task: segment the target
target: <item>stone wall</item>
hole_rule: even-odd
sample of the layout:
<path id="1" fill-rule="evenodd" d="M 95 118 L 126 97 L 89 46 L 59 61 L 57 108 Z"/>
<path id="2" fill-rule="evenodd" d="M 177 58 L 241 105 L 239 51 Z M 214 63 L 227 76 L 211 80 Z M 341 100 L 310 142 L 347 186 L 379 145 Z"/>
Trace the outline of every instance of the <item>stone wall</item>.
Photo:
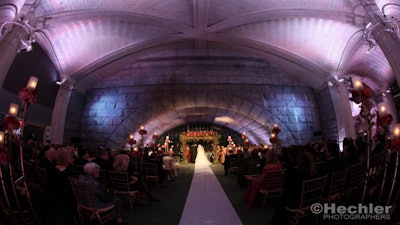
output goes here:
<path id="1" fill-rule="evenodd" d="M 312 88 L 305 87 L 266 85 L 210 84 L 206 86 L 195 84 L 177 84 L 173 85 L 155 85 L 147 86 L 143 85 L 92 89 L 87 96 L 82 119 L 82 139 L 89 145 L 104 145 L 108 147 L 120 147 L 109 144 L 115 142 L 110 139 L 120 127 L 126 127 L 126 133 L 117 136 L 126 136 L 133 131 L 132 124 L 139 124 L 158 116 L 168 111 L 192 107 L 222 108 L 234 111 L 239 111 L 249 117 L 256 117 L 251 109 L 255 106 L 262 108 L 262 112 L 256 112 L 263 114 L 266 121 L 269 115 L 278 120 L 273 122 L 279 123 L 287 132 L 280 134 L 284 144 L 304 144 L 313 138 L 313 132 L 321 129 L 318 109 Z M 235 98 L 240 98 L 241 106 L 232 101 L 229 105 L 225 102 Z M 246 105 L 242 104 L 245 99 Z"/>

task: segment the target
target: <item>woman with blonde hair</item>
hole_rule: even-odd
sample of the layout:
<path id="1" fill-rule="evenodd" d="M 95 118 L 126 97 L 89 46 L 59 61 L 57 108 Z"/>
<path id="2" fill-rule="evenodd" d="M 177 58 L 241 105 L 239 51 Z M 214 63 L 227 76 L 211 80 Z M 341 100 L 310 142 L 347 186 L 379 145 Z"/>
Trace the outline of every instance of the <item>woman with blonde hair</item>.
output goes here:
<path id="1" fill-rule="evenodd" d="M 130 176 L 131 180 L 130 181 L 130 186 L 132 190 L 137 190 L 143 192 L 148 196 L 150 204 L 152 202 L 159 202 L 160 200 L 156 198 L 150 193 L 148 188 L 146 184 L 138 177 L 132 174 L 132 172 L 129 168 L 130 163 L 130 159 L 129 155 L 123 153 L 121 154 L 122 153 L 118 154 L 114 157 L 114 162 L 113 166 L 115 171 L 124 172 L 128 172 Z"/>

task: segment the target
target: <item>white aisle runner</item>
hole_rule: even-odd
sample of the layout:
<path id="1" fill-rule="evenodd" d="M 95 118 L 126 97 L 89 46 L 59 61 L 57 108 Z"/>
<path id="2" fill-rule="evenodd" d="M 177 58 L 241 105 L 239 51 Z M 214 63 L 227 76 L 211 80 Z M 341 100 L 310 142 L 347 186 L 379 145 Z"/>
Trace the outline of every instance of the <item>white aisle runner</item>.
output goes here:
<path id="1" fill-rule="evenodd" d="M 180 222 L 180 225 L 204 225 L 208 224 L 217 225 L 223 225 L 227 224 L 232 225 L 242 225 L 241 221 L 226 195 L 223 189 L 209 166 L 210 164 L 205 156 L 203 147 L 199 145 L 198 150 L 193 178 L 186 202 Z"/>

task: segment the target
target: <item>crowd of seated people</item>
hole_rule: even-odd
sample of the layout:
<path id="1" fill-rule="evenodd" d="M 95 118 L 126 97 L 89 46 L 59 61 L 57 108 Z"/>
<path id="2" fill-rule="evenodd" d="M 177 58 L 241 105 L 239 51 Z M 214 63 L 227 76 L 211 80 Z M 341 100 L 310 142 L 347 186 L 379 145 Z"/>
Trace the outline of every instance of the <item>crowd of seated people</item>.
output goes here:
<path id="1" fill-rule="evenodd" d="M 310 142 L 304 145 L 292 145 L 279 149 L 279 164 L 275 169 L 285 168 L 286 172 L 283 192 L 276 204 L 276 216 L 274 217 L 273 224 L 285 224 L 287 220 L 285 207 L 290 207 L 295 208 L 299 203 L 302 181 L 327 175 L 326 189 L 330 184 L 331 173 L 339 171 L 366 160 L 367 154 L 367 143 L 361 138 L 355 140 L 349 137 L 343 139 L 343 145 L 341 150 L 338 142 L 333 140 L 329 140 L 318 142 Z M 221 147 L 220 149 L 224 149 L 229 152 L 226 155 L 220 152 L 219 155 L 224 155 L 225 162 L 223 162 L 225 174 L 229 172 L 229 158 L 237 158 L 241 160 L 241 171 L 245 171 L 249 160 L 258 160 L 263 167 L 258 176 L 250 176 L 247 188 L 243 198 L 248 208 L 254 208 L 258 191 L 262 185 L 261 185 L 263 175 L 271 159 L 271 155 L 272 150 L 265 149 L 261 147 L 252 146 L 249 148 L 243 148 L 243 151 Z M 371 155 L 373 156 L 382 152 L 382 140 L 379 142 L 373 142 L 372 151 Z M 372 191 L 367 192 L 366 198 L 370 199 L 374 198 Z M 237 173 L 238 177 L 243 174 Z M 362 192 L 362 188 L 358 191 Z"/>
<path id="2" fill-rule="evenodd" d="M 149 149 L 141 149 L 141 151 L 124 151 L 126 150 L 112 151 L 111 149 L 100 147 L 97 148 L 81 146 L 68 146 L 52 145 L 48 144 L 40 147 L 40 151 L 35 151 L 35 154 L 30 154 L 24 155 L 24 159 L 45 170 L 47 175 L 47 185 L 46 189 L 42 188 L 40 192 L 32 191 L 32 201 L 41 219 L 43 224 L 74 224 L 77 219 L 77 211 L 76 204 L 69 178 L 75 177 L 74 170 L 74 165 L 79 165 L 82 169 L 81 174 L 84 174 L 80 178 L 87 181 L 91 181 L 97 188 L 98 182 L 93 182 L 98 178 L 97 169 L 108 171 L 112 170 L 128 172 L 132 180 L 131 184 L 132 190 L 136 190 L 140 192 L 142 197 L 148 198 L 149 203 L 159 202 L 161 200 L 156 198 L 142 178 L 143 172 L 139 171 L 142 164 L 147 162 L 158 163 L 158 168 L 159 182 L 163 182 L 164 178 L 169 180 L 175 178 L 170 174 L 164 172 L 163 162 L 164 152 L 160 151 L 155 151 L 151 153 Z M 121 208 L 120 204 L 114 199 L 118 196 L 114 196 L 109 198 L 119 206 L 116 208 Z M 28 145 L 31 152 L 34 145 Z M 12 156 L 7 156 L 9 162 Z M 117 222 L 123 220 L 120 217 Z M 113 195 L 107 188 L 109 194 Z M 142 206 L 144 204 L 138 203 Z"/>

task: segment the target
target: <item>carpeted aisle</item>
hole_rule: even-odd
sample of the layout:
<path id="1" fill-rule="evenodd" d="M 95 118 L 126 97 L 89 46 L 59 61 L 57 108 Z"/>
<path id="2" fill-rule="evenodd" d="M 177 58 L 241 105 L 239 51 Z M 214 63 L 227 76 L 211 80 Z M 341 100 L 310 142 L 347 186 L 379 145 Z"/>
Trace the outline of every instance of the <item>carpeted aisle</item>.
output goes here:
<path id="1" fill-rule="evenodd" d="M 191 185 L 180 222 L 180 225 L 203 225 L 207 224 L 220 225 L 228 224 L 233 225 L 241 225 L 243 224 L 233 207 L 216 177 L 210 167 L 208 162 L 201 159 L 196 159 L 194 174 Z M 201 156 L 202 146 L 199 146 L 198 151 L 198 157 Z"/>

